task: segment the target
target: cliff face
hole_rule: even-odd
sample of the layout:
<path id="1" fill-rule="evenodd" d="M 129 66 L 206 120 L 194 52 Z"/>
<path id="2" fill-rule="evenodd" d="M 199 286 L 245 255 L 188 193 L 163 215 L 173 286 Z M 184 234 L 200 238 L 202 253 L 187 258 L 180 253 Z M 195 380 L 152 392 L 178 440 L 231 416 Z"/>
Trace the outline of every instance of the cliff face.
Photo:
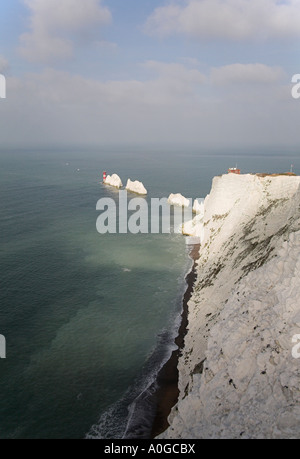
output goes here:
<path id="1" fill-rule="evenodd" d="M 300 177 L 260 177 L 249 175 L 227 175 L 214 178 L 211 194 L 206 198 L 202 232 L 202 243 L 198 265 L 198 275 L 193 296 L 189 304 L 189 323 L 183 351 L 179 361 L 179 402 L 170 415 L 170 427 L 162 436 L 166 438 L 257 438 L 298 436 L 300 425 L 300 361 L 292 357 L 292 337 L 300 332 L 299 276 L 300 264 Z"/>

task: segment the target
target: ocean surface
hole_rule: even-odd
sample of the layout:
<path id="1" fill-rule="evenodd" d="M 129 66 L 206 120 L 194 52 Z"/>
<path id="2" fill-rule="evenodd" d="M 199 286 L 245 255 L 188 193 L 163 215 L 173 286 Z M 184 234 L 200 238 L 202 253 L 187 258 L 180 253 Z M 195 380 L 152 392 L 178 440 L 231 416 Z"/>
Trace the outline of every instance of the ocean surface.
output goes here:
<path id="1" fill-rule="evenodd" d="M 7 358 L 0 360 L 0 438 L 119 438 L 126 435 L 129 420 L 146 428 L 149 415 L 147 404 L 136 405 L 136 401 L 152 383 L 158 370 L 174 348 L 174 339 L 179 325 L 186 274 L 191 266 L 184 238 L 179 234 L 99 234 L 96 230 L 96 202 L 103 197 L 118 199 L 118 192 L 101 184 L 103 171 L 119 174 L 124 183 L 129 178 L 142 181 L 150 194 L 145 199 L 168 197 L 170 193 L 181 193 L 189 198 L 203 198 L 210 192 L 212 177 L 225 173 L 237 163 L 243 172 L 288 172 L 293 163 L 295 173 L 300 173 L 299 155 L 270 155 L 259 152 L 242 156 L 226 154 L 217 155 L 194 151 L 169 152 L 143 149 L 105 149 L 97 151 L 1 151 L 0 156 L 0 332 L 7 340 Z"/>

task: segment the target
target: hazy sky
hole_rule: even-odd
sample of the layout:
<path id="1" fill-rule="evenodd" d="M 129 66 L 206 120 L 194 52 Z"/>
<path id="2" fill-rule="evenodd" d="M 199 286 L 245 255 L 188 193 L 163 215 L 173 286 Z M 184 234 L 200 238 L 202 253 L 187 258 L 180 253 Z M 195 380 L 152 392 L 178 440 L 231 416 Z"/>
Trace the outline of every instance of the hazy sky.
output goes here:
<path id="1" fill-rule="evenodd" d="M 233 147 L 274 146 L 290 148 L 300 146 L 299 122 L 300 118 L 300 101 L 291 97 L 291 80 L 293 75 L 300 72 L 300 0 L 0 0 L 0 73 L 5 75 L 7 82 L 7 99 L 0 99 L 0 146 L 72 146 L 77 145 L 98 146 L 112 144 L 173 144 L 201 147 Z"/>

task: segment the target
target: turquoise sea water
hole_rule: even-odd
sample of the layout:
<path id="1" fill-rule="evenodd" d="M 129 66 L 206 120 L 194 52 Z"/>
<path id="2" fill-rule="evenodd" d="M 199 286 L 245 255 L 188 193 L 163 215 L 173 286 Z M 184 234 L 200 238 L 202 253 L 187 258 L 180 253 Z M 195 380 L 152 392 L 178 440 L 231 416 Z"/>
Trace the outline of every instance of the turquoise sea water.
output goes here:
<path id="1" fill-rule="evenodd" d="M 148 201 L 153 197 L 161 198 L 179 192 L 189 198 L 203 197 L 210 192 L 212 176 L 224 173 L 237 162 L 244 172 L 280 172 L 288 170 L 293 163 L 295 172 L 300 172 L 299 157 L 279 156 L 216 156 L 184 151 L 179 153 L 144 151 L 106 150 L 95 152 L 23 152 L 1 152 L 0 157 L 0 255 L 0 333 L 7 339 L 7 359 L 0 360 L 0 438 L 82 438 L 89 436 L 114 438 L 122 436 L 126 429 L 128 415 L 147 417 L 147 413 L 134 412 L 132 402 L 151 382 L 162 363 L 169 355 L 179 322 L 185 274 L 191 266 L 183 237 L 177 234 L 165 235 L 99 235 L 96 230 L 96 203 L 102 197 L 117 197 L 117 192 L 100 184 L 103 170 L 119 174 L 125 183 L 128 178 L 141 180 L 149 191 Z"/>

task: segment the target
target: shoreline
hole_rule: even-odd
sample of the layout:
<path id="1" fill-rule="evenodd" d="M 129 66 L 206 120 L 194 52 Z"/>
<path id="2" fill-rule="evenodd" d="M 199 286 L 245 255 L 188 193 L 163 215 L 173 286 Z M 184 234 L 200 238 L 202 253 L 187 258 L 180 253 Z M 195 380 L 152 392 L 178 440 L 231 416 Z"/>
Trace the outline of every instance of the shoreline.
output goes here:
<path id="1" fill-rule="evenodd" d="M 181 351 L 184 345 L 184 339 L 187 332 L 188 322 L 188 303 L 192 295 L 194 289 L 194 285 L 197 278 L 197 271 L 196 273 L 197 262 L 200 256 L 199 252 L 200 248 L 200 244 L 189 246 L 189 256 L 193 261 L 193 265 L 190 272 L 185 276 L 187 287 L 182 300 L 183 306 L 181 317 L 181 322 L 175 342 L 177 349 L 173 351 L 171 356 L 158 373 L 156 380 L 157 387 L 155 395 L 156 403 L 156 412 L 153 421 L 151 432 L 151 438 L 154 438 L 163 433 L 169 427 L 168 418 L 172 409 L 176 405 L 179 396 L 178 381 L 179 377 L 178 370 L 178 362 Z"/>

